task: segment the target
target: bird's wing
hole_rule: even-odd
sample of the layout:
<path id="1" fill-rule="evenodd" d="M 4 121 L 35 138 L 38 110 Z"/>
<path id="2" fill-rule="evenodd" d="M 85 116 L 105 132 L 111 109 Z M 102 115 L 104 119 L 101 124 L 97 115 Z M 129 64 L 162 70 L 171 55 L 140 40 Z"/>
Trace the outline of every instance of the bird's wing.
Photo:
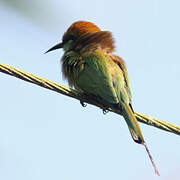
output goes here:
<path id="1" fill-rule="evenodd" d="M 123 60 L 117 56 L 113 56 L 115 55 L 109 57 L 114 61 L 118 68 L 118 70 L 116 69 L 115 68 L 116 76 L 115 90 L 117 94 L 120 93 L 119 103 L 122 109 L 122 114 L 125 119 L 131 133 L 131 135 L 135 142 L 142 144 L 144 143 L 144 139 L 139 125 L 133 111 L 131 104 L 131 94 L 130 90 L 129 81 L 127 70 L 125 64 Z M 122 74 L 119 73 L 122 72 Z"/>
<path id="2" fill-rule="evenodd" d="M 128 72 L 124 61 L 123 60 L 123 59 L 115 55 L 112 55 L 111 57 L 113 61 L 117 64 L 122 71 L 123 73 L 125 84 L 125 88 L 128 94 L 129 98 L 130 104 L 132 103 L 132 97 L 130 87 Z"/>

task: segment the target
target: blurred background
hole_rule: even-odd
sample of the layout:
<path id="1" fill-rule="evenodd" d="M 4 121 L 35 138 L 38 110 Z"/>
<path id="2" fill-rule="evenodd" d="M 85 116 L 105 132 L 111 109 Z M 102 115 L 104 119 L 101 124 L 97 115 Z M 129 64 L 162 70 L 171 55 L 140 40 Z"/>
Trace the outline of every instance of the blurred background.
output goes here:
<path id="1" fill-rule="evenodd" d="M 143 147 L 133 142 L 125 122 L 122 117 L 112 113 L 104 115 L 101 110 L 90 105 L 83 109 L 78 101 L 7 75 L 0 73 L 1 92 L 0 97 L 0 179 L 5 180 L 47 180 L 51 179 L 74 180 L 107 180 L 132 179 L 167 180 L 171 179 L 176 180 L 180 179 L 180 137 L 175 135 L 140 123 L 145 138 L 154 159 L 159 169 L 161 177 L 155 175 L 149 159 Z M 122 57 L 126 62 L 129 73 L 133 99 L 133 106 L 136 111 L 165 121 L 180 126 L 179 108 L 180 94 L 180 55 L 179 51 L 180 43 L 180 27 L 179 23 L 180 13 L 180 2 L 176 0 L 169 1 L 157 0 L 146 1 L 142 0 L 97 1 L 69 0 L 63 1 L 53 0 L 23 0 L 0 0 L 0 62 L 67 86 L 67 82 L 62 79 L 61 73 L 60 58 L 63 53 L 61 49 L 48 54 L 43 53 L 60 41 L 63 34 L 74 21 L 83 20 L 93 22 L 103 30 L 108 30 L 112 32 L 116 45 L 116 54 Z"/>

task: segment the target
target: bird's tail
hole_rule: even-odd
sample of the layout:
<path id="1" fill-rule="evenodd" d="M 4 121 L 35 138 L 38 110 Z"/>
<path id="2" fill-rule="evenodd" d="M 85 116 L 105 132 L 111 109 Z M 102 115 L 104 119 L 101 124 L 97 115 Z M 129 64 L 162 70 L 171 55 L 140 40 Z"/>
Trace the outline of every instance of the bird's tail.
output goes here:
<path id="1" fill-rule="evenodd" d="M 141 130 L 138 122 L 131 107 L 130 106 L 130 105 L 123 103 L 121 103 L 121 107 L 122 113 L 123 116 L 126 121 L 127 124 L 132 137 L 135 142 L 141 144 L 145 147 L 146 151 L 147 152 L 153 166 L 154 170 L 157 175 L 159 175 L 158 169 L 157 168 L 155 164 L 148 148 L 146 144 Z"/>
<path id="2" fill-rule="evenodd" d="M 121 102 L 122 114 L 123 116 L 126 121 L 127 124 L 132 137 L 135 142 L 141 144 L 145 143 L 143 135 L 138 122 L 131 108 L 128 104 L 122 103 Z"/>

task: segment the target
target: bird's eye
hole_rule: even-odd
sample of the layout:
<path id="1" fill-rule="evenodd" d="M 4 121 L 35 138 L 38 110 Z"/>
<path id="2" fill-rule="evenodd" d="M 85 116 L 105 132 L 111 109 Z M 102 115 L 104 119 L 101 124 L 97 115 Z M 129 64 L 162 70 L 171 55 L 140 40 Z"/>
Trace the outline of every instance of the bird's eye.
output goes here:
<path id="1" fill-rule="evenodd" d="M 63 42 L 66 43 L 71 40 L 74 40 L 75 38 L 75 36 L 74 35 L 70 35 L 65 39 L 64 38 Z"/>

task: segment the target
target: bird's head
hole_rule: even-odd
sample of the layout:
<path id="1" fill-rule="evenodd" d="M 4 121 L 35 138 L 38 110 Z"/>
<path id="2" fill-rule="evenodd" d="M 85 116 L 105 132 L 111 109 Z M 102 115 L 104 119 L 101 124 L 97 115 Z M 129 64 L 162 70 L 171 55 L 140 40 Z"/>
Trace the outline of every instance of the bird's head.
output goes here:
<path id="1" fill-rule="evenodd" d="M 47 51 L 46 53 L 52 51 L 56 49 L 62 48 L 66 51 L 72 48 L 75 43 L 84 35 L 89 33 L 93 33 L 101 31 L 97 26 L 90 22 L 83 21 L 80 21 L 73 23 L 67 30 L 64 34 L 62 40 L 62 42 L 56 45 Z"/>

